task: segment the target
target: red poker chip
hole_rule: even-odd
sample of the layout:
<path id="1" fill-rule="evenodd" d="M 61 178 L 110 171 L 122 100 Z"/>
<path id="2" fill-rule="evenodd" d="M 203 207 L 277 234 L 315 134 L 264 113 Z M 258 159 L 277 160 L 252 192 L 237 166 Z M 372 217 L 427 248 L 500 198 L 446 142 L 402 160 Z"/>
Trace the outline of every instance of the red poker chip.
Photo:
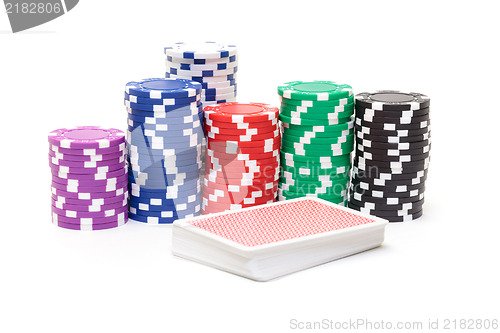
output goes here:
<path id="1" fill-rule="evenodd" d="M 243 123 L 234 123 L 230 122 L 214 121 L 209 119 L 205 119 L 204 121 L 204 125 L 212 126 L 220 128 L 229 129 L 237 129 L 260 128 L 266 128 L 274 126 L 279 125 L 279 121 L 278 119 L 274 119 L 266 121 L 259 122 Z"/>
<path id="2" fill-rule="evenodd" d="M 211 211 L 212 209 L 221 210 L 238 209 L 257 206 L 258 205 L 270 203 L 274 202 L 277 199 L 273 198 L 269 198 L 271 199 L 262 202 L 262 201 L 251 204 L 237 203 L 232 203 L 216 202 L 212 201 L 207 198 L 203 197 L 202 200 L 202 209 L 205 211 L 215 212 L 216 211 Z"/>
<path id="3" fill-rule="evenodd" d="M 279 178 L 280 172 L 280 168 L 270 168 L 260 171 L 244 173 L 240 171 L 232 172 L 229 170 L 218 171 L 207 168 L 205 172 L 205 176 L 211 181 L 214 177 L 226 179 L 249 179 L 264 178 L 276 180 Z"/>
<path id="4" fill-rule="evenodd" d="M 249 191 L 243 189 L 241 192 L 225 191 L 218 189 L 206 187 L 203 191 L 203 195 L 207 198 L 214 201 L 222 203 L 257 203 L 261 202 L 261 198 L 273 198 L 276 196 L 278 189 L 278 184 L 274 187 L 269 189 Z"/>
<path id="5" fill-rule="evenodd" d="M 215 139 L 221 141 L 235 141 L 239 142 L 241 141 L 245 142 L 252 141 L 258 141 L 262 140 L 273 139 L 280 136 L 280 129 L 276 129 L 275 131 L 270 132 L 261 134 L 251 135 L 232 135 L 218 134 L 210 132 L 207 133 L 208 140 Z"/>
<path id="6" fill-rule="evenodd" d="M 269 158 L 279 157 L 279 149 L 275 150 L 271 152 L 263 153 L 258 153 L 246 154 L 242 153 L 236 154 L 230 154 L 222 152 L 215 151 L 208 148 L 206 150 L 207 155 L 222 160 L 250 160 L 271 159 Z"/>
<path id="7" fill-rule="evenodd" d="M 279 168 L 280 164 L 276 162 L 277 163 L 265 165 L 247 166 L 242 165 L 240 166 L 236 166 L 230 167 L 223 165 L 211 164 L 213 163 L 206 164 L 206 168 L 212 170 L 222 172 L 239 173 L 261 172 L 265 174 L 271 171 L 271 170 L 275 170 Z"/>
<path id="8" fill-rule="evenodd" d="M 264 185 L 269 183 L 274 182 L 279 180 L 279 177 L 276 179 L 261 178 L 247 179 L 234 179 L 214 177 L 212 178 L 204 177 L 204 182 L 211 182 L 224 185 L 228 185 L 249 186 L 255 186 Z"/>
<path id="9" fill-rule="evenodd" d="M 278 142 L 272 145 L 266 146 L 244 147 L 242 147 L 236 143 L 229 142 L 215 141 L 215 142 L 211 140 L 207 142 L 207 148 L 212 150 L 216 152 L 219 152 L 231 154 L 255 154 L 266 153 L 271 152 L 280 148 L 281 144 Z"/>
<path id="10" fill-rule="evenodd" d="M 234 103 L 223 103 L 204 107 L 204 114 L 205 118 L 213 121 L 217 121 L 235 123 L 245 123 L 262 122 L 280 118 L 279 117 L 279 109 L 276 107 L 272 107 L 268 104 L 256 103 L 250 103 L 246 104 L 233 102 Z"/>
<path id="11" fill-rule="evenodd" d="M 239 146 L 240 147 L 247 147 L 251 148 L 256 147 L 265 147 L 272 146 L 276 144 L 281 144 L 281 135 L 279 135 L 279 136 L 264 140 L 250 141 L 235 141 L 225 140 L 211 139 L 208 141 L 213 142 L 222 142 Z"/>
<path id="12" fill-rule="evenodd" d="M 226 159 L 221 159 L 207 155 L 205 159 L 206 163 L 219 166 L 236 167 L 249 167 L 265 165 L 270 165 L 275 164 L 280 162 L 280 157 L 278 156 L 266 159 L 252 160 L 238 160 L 234 159 L 230 160 Z"/>
<path id="13" fill-rule="evenodd" d="M 273 126 L 257 128 L 241 129 L 235 129 L 221 128 L 213 126 L 205 125 L 205 131 L 208 133 L 218 134 L 220 135 L 241 136 L 256 135 L 263 134 L 275 131 L 279 129 L 279 125 L 273 125 Z"/>
<path id="14" fill-rule="evenodd" d="M 280 180 L 273 181 L 266 183 L 247 185 L 222 184 L 210 181 L 204 177 L 203 183 L 205 188 L 216 189 L 229 192 L 240 191 L 250 192 L 257 191 L 264 191 L 278 186 Z"/>
<path id="15" fill-rule="evenodd" d="M 214 195 L 210 195 L 204 192 L 202 196 L 202 200 L 205 199 L 212 203 L 212 202 L 220 204 L 241 204 L 245 205 L 262 204 L 267 202 L 271 200 L 276 197 L 277 192 L 269 191 L 265 196 L 253 197 L 244 197 L 240 195 L 236 195 L 228 197 L 222 197 Z M 263 194 L 259 192 L 258 195 Z"/>

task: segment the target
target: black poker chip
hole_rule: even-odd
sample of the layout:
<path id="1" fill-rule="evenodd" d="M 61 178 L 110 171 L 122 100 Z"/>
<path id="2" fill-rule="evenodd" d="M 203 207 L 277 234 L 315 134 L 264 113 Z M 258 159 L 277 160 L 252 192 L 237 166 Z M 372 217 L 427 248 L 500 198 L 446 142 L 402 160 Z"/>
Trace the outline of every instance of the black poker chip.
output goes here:
<path id="1" fill-rule="evenodd" d="M 431 140 L 429 139 L 419 141 L 407 142 L 396 143 L 388 142 L 382 142 L 365 139 L 360 138 L 356 138 L 356 143 L 363 146 L 367 148 L 383 149 L 400 150 L 411 150 L 425 147 L 431 145 Z"/>
<path id="2" fill-rule="evenodd" d="M 364 134 L 379 136 L 386 136 L 405 137 L 409 137 L 421 135 L 425 134 L 430 132 L 430 128 L 426 127 L 426 128 L 407 130 L 393 130 L 375 129 L 368 127 L 362 126 L 355 124 L 354 126 L 355 130 Z"/>
<path id="3" fill-rule="evenodd" d="M 350 208 L 369 214 L 376 217 L 388 220 L 390 222 L 404 222 L 411 221 L 415 220 L 419 218 L 423 215 L 423 209 L 421 208 L 417 211 L 416 209 L 412 210 L 407 213 L 385 214 L 384 215 L 384 211 L 371 210 L 367 210 L 357 207 L 354 205 L 349 205 Z"/>
<path id="4" fill-rule="evenodd" d="M 351 196 L 355 194 L 365 196 L 371 197 L 388 198 L 405 198 L 419 196 L 425 192 L 425 185 L 419 189 L 403 192 L 398 192 L 387 190 L 377 191 L 379 190 L 367 190 L 355 185 L 356 184 L 351 184 L 350 189 L 351 187 Z"/>
<path id="5" fill-rule="evenodd" d="M 361 157 L 365 159 L 375 161 L 402 162 L 406 162 L 419 161 L 427 158 L 431 155 L 429 152 L 425 153 L 417 154 L 393 156 L 384 155 L 361 151 L 356 148 L 356 156 Z"/>
<path id="6" fill-rule="evenodd" d="M 418 148 L 412 149 L 378 149 L 370 147 L 367 147 L 362 144 L 356 143 L 356 151 L 364 153 L 369 153 L 373 155 L 384 156 L 405 156 L 410 155 L 410 156 L 423 154 L 430 152 L 431 148 L 431 144 Z"/>
<path id="7" fill-rule="evenodd" d="M 361 207 L 350 201 L 348 203 L 350 208 L 352 208 L 358 210 L 362 209 L 367 213 L 371 214 L 376 212 L 383 216 L 392 217 L 390 216 L 406 215 L 413 214 L 418 212 L 422 210 L 422 205 L 414 205 L 414 207 L 410 209 L 405 209 L 399 210 L 395 209 L 387 210 L 373 209 L 362 207 Z"/>
<path id="8" fill-rule="evenodd" d="M 403 137 L 393 136 L 386 136 L 366 134 L 360 132 L 356 132 L 356 138 L 363 139 L 383 143 L 406 143 L 423 141 L 428 140 L 431 136 L 431 131 L 420 135 Z"/>
<path id="9" fill-rule="evenodd" d="M 401 169 L 417 169 L 427 167 L 431 158 L 427 158 L 421 160 L 406 162 L 382 161 L 366 159 L 357 155 L 354 159 L 354 165 L 362 165 L 367 167 L 361 169 L 366 171 L 368 167 L 374 167 L 382 169 L 392 169 L 396 170 Z"/>
<path id="10" fill-rule="evenodd" d="M 420 109 L 416 110 L 392 111 L 384 110 L 375 110 L 368 108 L 366 108 L 360 105 L 355 105 L 355 114 L 361 118 L 366 115 L 366 116 L 381 117 L 396 118 L 400 117 L 409 118 L 424 116 L 430 112 L 429 108 Z"/>
<path id="11" fill-rule="evenodd" d="M 391 180 L 395 181 L 400 180 L 411 180 L 417 178 L 421 178 L 427 175 L 427 170 L 418 170 L 413 172 L 409 172 L 401 174 L 396 174 L 388 172 L 382 172 L 374 168 L 368 170 L 360 169 L 354 165 L 352 171 L 353 176 L 361 180 L 367 180 L 367 181 L 376 179 Z"/>
<path id="12" fill-rule="evenodd" d="M 419 123 L 423 121 L 427 121 L 431 118 L 429 113 L 416 117 L 406 118 L 408 117 L 386 117 L 374 116 L 365 113 L 364 115 L 357 114 L 355 117 L 367 122 L 382 123 L 394 124 L 398 125 L 411 124 Z"/>
<path id="13" fill-rule="evenodd" d="M 355 96 L 355 100 L 356 104 L 367 108 L 378 110 L 396 111 L 428 108 L 430 105 L 430 98 L 423 94 L 411 92 L 409 93 L 405 93 L 400 91 L 390 90 L 384 90 L 382 91 L 378 91 L 374 93 L 360 93 Z"/>
<path id="14" fill-rule="evenodd" d="M 425 200 L 424 198 L 416 201 L 407 202 L 396 204 L 389 204 L 381 202 L 375 202 L 366 200 L 368 199 L 363 199 L 363 201 L 360 201 L 350 196 L 349 202 L 356 206 L 364 208 L 369 209 L 384 211 L 393 211 L 410 209 L 414 209 L 418 207 L 422 207 Z"/>
<path id="15" fill-rule="evenodd" d="M 377 204 L 386 204 L 388 205 L 409 203 L 419 201 L 424 198 L 424 193 L 415 196 L 397 197 L 375 197 L 364 194 L 353 192 L 355 193 L 351 193 L 351 199 L 356 200 L 360 202 L 369 202 Z"/>
<path id="16" fill-rule="evenodd" d="M 373 129 L 380 130 L 394 130 L 401 131 L 408 130 L 408 131 L 412 130 L 416 130 L 426 128 L 428 128 L 430 124 L 430 119 L 428 120 L 407 124 L 399 124 L 387 123 L 375 122 L 365 121 L 361 118 L 355 117 L 355 125 L 366 127 Z"/>
<path id="17" fill-rule="evenodd" d="M 361 193 L 361 191 L 372 191 L 392 193 L 404 193 L 416 190 L 420 191 L 425 190 L 425 178 L 418 183 L 411 183 L 408 185 L 402 184 L 403 181 L 387 181 L 383 183 L 386 185 L 377 185 L 374 183 L 372 183 L 353 178 L 351 184 L 352 190 Z"/>

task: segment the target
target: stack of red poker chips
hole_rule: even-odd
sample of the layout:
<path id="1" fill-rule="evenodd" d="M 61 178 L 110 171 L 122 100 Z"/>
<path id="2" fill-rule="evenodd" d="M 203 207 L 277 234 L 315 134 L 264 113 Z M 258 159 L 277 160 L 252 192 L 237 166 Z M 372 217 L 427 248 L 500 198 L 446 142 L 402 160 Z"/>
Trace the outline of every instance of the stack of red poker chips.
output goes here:
<path id="1" fill-rule="evenodd" d="M 279 179 L 280 154 L 281 136 L 279 126 L 279 109 L 266 104 L 256 103 L 225 103 L 205 107 L 204 111 L 205 123 L 205 128 L 207 136 L 206 165 L 202 203 L 203 214 L 207 214 L 239 209 L 275 201 Z"/>

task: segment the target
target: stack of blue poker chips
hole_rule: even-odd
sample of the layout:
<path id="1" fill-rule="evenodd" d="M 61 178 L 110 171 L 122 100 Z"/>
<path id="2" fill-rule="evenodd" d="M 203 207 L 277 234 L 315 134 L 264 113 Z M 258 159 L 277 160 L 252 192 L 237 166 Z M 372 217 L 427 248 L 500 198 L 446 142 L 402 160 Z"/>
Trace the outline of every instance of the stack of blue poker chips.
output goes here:
<path id="1" fill-rule="evenodd" d="M 129 218 L 136 221 L 152 224 L 171 223 L 175 220 L 199 215 L 201 210 L 201 188 L 200 173 L 202 169 L 202 149 L 205 138 L 203 128 L 203 115 L 201 99 L 202 85 L 195 81 L 184 79 L 156 78 L 127 83 L 125 91 L 125 103 L 128 114 L 127 151 L 129 190 Z"/>
<path id="2" fill-rule="evenodd" d="M 237 90 L 237 85 L 236 83 L 238 68 L 237 47 L 232 45 L 214 42 L 190 43 L 181 43 L 171 44 L 163 49 L 166 56 L 166 78 L 179 78 L 192 80 L 201 83 L 203 89 L 201 96 L 201 100 L 205 106 L 213 104 L 231 102 L 236 102 Z"/>

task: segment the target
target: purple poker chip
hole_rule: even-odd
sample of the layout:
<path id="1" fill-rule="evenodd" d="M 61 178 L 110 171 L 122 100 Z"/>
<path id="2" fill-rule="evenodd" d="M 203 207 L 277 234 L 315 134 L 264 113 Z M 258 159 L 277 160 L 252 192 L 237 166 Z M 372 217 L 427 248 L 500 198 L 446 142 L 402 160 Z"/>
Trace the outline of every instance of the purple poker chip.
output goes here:
<path id="1" fill-rule="evenodd" d="M 125 166 L 124 168 L 114 171 L 106 173 L 86 174 L 67 173 L 63 172 L 57 172 L 52 169 L 52 175 L 61 178 L 66 179 L 89 180 L 100 180 L 119 177 L 128 174 L 128 170 Z"/>
<path id="2" fill-rule="evenodd" d="M 73 161 L 63 160 L 53 157 L 49 157 L 49 162 L 54 165 L 61 166 L 66 166 L 72 168 L 94 168 L 106 166 L 110 166 L 123 163 L 125 162 L 125 155 L 118 157 L 118 158 L 100 161 Z"/>
<path id="3" fill-rule="evenodd" d="M 125 135 L 123 131 L 116 129 L 108 129 L 95 126 L 83 126 L 70 129 L 60 129 L 50 132 L 48 136 L 48 140 L 52 145 L 63 148 L 74 149 L 99 149 L 117 146 L 125 141 Z"/>
<path id="4" fill-rule="evenodd" d="M 53 195 L 58 196 L 64 197 L 70 199 L 88 200 L 106 198 L 116 197 L 124 194 L 128 195 L 128 188 L 123 189 L 119 189 L 115 191 L 103 192 L 92 192 L 94 193 L 81 192 L 75 193 L 62 190 L 52 187 L 51 190 Z"/>
<path id="5" fill-rule="evenodd" d="M 88 187 L 99 186 L 106 186 L 123 182 L 128 180 L 127 175 L 123 175 L 118 177 L 99 180 L 86 180 L 70 179 L 66 179 L 62 178 L 52 175 L 52 182 L 65 185 L 78 186 Z"/>
<path id="6" fill-rule="evenodd" d="M 118 145 L 106 148 L 88 149 L 77 149 L 65 148 L 52 145 L 49 145 L 49 150 L 58 153 L 66 155 L 89 156 L 111 154 L 125 151 L 125 146 L 126 146 L 125 142 Z"/>
<path id="7" fill-rule="evenodd" d="M 81 162 L 102 161 L 117 159 L 125 155 L 125 150 L 107 154 L 95 155 L 75 155 L 59 153 L 49 149 L 49 158 L 53 157 L 60 160 L 67 161 Z"/>
<path id="8" fill-rule="evenodd" d="M 103 205 L 79 205 L 67 204 L 56 201 L 52 198 L 52 205 L 57 208 L 63 210 L 75 211 L 80 212 L 101 212 L 113 209 L 118 209 L 123 207 L 128 204 L 128 199 L 126 198 L 121 201 L 122 202 L 111 203 Z"/>
<path id="9" fill-rule="evenodd" d="M 73 218 L 64 216 L 53 212 L 52 217 L 53 221 L 61 222 L 71 224 L 76 224 L 87 225 L 107 223 L 118 222 L 126 222 L 128 219 L 128 211 L 125 211 L 114 216 L 98 218 Z"/>
<path id="10" fill-rule="evenodd" d="M 128 180 L 119 183 L 97 186 L 82 186 L 66 185 L 52 182 L 52 187 L 56 189 L 61 190 L 68 192 L 79 193 L 92 193 L 105 192 L 116 191 L 120 189 L 127 189 L 128 185 Z"/>
<path id="11" fill-rule="evenodd" d="M 92 167 L 86 168 L 71 167 L 65 166 L 60 166 L 50 163 L 49 165 L 53 172 L 60 173 L 83 174 L 88 174 L 109 173 L 123 168 L 126 166 L 126 162 L 124 161 L 120 163 L 107 166 L 98 167 L 90 168 Z"/>
<path id="12" fill-rule="evenodd" d="M 122 202 L 129 199 L 127 194 L 123 194 L 118 196 L 106 198 L 88 199 L 76 199 L 53 195 L 51 197 L 53 201 L 59 204 L 64 204 L 85 206 L 97 206 L 102 205 L 102 206 L 114 203 Z M 54 206 L 58 207 L 57 205 Z"/>
<path id="13" fill-rule="evenodd" d="M 114 222 L 98 224 L 85 225 L 79 224 L 73 224 L 69 223 L 59 222 L 53 220 L 53 223 L 59 227 L 72 230 L 90 231 L 99 230 L 103 230 L 115 228 L 119 227 L 127 223 L 128 222 Z"/>
<path id="14" fill-rule="evenodd" d="M 63 216 L 77 218 L 91 218 L 108 217 L 115 216 L 128 210 L 128 206 L 124 206 L 120 208 L 105 210 L 106 211 L 90 212 L 75 211 L 60 209 L 56 207 L 52 206 L 52 212 Z"/>

